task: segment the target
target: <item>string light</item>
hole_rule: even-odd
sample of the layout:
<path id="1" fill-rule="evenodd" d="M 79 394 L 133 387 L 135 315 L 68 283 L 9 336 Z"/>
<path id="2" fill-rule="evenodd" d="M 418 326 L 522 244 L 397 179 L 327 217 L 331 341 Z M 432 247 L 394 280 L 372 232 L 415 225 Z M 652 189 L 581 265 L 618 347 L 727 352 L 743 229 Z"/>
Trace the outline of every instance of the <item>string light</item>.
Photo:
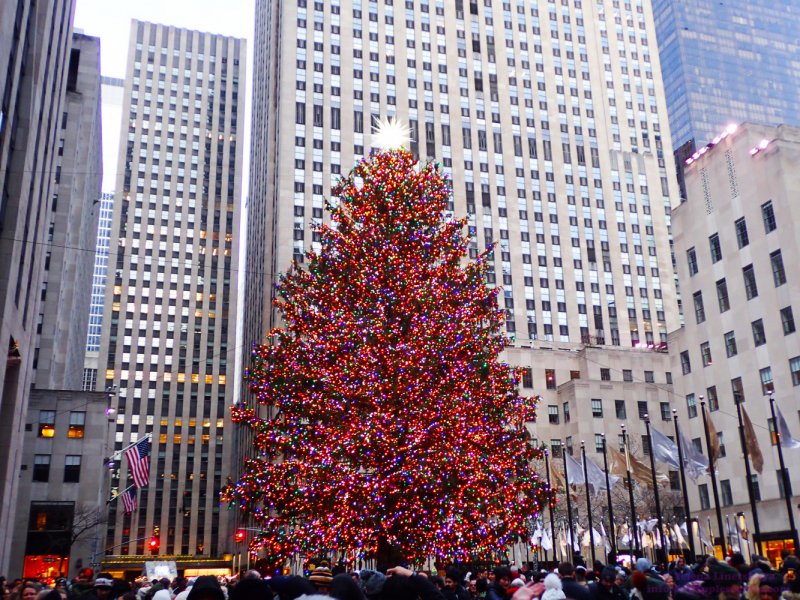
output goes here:
<path id="1" fill-rule="evenodd" d="M 272 406 L 272 418 L 260 418 L 252 406 L 233 406 L 233 420 L 252 430 L 255 456 L 244 463 L 241 479 L 223 488 L 222 500 L 245 512 L 260 528 L 248 550 L 278 562 L 298 552 L 309 555 L 336 550 L 354 560 L 393 546 L 410 562 L 432 557 L 489 558 L 530 535 L 529 524 L 556 497 L 534 472 L 530 462 L 543 457 L 543 447 L 534 447 L 525 423 L 534 420 L 538 397 L 521 397 L 517 389 L 523 372 L 496 359 L 510 341 L 503 333 L 504 313 L 497 303 L 498 290 L 484 284 L 492 248 L 467 263 L 469 236 L 463 233 L 468 221 L 443 218 L 452 192 L 450 181 L 437 164 L 420 164 L 405 150 L 374 152 L 333 188 L 333 197 L 327 205 L 333 224 L 312 226 L 321 241 L 321 252 L 307 252 L 307 270 L 296 263 L 279 280 L 275 305 L 282 313 L 286 328 L 271 331 L 265 344 L 254 348 L 248 384 L 261 404 Z"/>

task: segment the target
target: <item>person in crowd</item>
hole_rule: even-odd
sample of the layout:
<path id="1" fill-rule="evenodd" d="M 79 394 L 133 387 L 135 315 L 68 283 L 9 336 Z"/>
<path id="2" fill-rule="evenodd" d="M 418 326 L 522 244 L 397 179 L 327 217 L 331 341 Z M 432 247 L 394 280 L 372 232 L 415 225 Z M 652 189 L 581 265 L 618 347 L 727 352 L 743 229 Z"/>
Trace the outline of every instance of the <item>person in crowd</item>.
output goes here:
<path id="1" fill-rule="evenodd" d="M 457 568 L 453 567 L 446 572 L 444 595 L 448 600 L 469 600 L 470 596 L 463 584 L 464 582 L 462 573 Z"/>
<path id="2" fill-rule="evenodd" d="M 334 576 L 331 582 L 330 593 L 330 597 L 340 600 L 365 600 L 365 596 L 359 587 L 358 583 L 347 574 L 339 574 Z"/>
<path id="3" fill-rule="evenodd" d="M 550 573 L 544 579 L 544 590 L 542 593 L 541 600 L 564 600 L 566 597 L 563 588 L 563 583 L 560 577 L 554 573 Z"/>
<path id="4" fill-rule="evenodd" d="M 584 587 L 588 588 L 588 583 L 586 579 L 587 569 L 585 566 L 579 565 L 574 567 L 574 576 L 577 583 Z"/>
<path id="5" fill-rule="evenodd" d="M 628 600 L 628 595 L 617 583 L 617 571 L 612 567 L 606 567 L 601 570 L 599 581 L 593 583 L 589 586 L 589 590 L 592 596 L 593 600 Z"/>
<path id="6" fill-rule="evenodd" d="M 572 564 L 568 562 L 563 562 L 558 565 L 557 573 L 561 579 L 563 592 L 568 599 L 573 600 L 591 600 L 591 596 L 587 588 L 576 581 L 574 568 Z"/>
<path id="7" fill-rule="evenodd" d="M 187 600 L 226 600 L 225 594 L 217 578 L 209 575 L 199 576 L 192 587 Z"/>
<path id="8" fill-rule="evenodd" d="M 487 590 L 486 598 L 490 600 L 500 600 L 510 597 L 507 591 L 512 581 L 512 576 L 510 570 L 504 567 L 493 569 L 494 580 L 489 583 Z"/>
<path id="9" fill-rule="evenodd" d="M 333 576 L 331 570 L 326 566 L 320 566 L 315 568 L 309 577 L 309 581 L 314 585 L 319 593 L 326 596 L 328 594 Z"/>

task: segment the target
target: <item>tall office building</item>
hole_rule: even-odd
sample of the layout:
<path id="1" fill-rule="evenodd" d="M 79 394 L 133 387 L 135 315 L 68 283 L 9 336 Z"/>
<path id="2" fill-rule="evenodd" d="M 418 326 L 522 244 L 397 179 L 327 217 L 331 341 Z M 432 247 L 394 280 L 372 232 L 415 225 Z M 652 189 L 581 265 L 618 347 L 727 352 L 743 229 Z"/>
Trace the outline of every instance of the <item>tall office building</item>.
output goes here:
<path id="1" fill-rule="evenodd" d="M 153 440 L 149 486 L 139 490 L 139 508 L 131 514 L 123 515 L 123 507 L 112 502 L 106 547 L 114 548 L 104 562 L 104 569 L 141 571 L 147 542 L 154 537 L 159 540 L 158 555 L 180 555 L 178 567 L 197 569 L 229 566 L 218 558 L 231 548 L 224 515 L 220 515 L 218 493 L 229 472 L 231 437 L 223 434 L 230 426 L 228 407 L 232 404 L 234 342 L 236 297 L 235 272 L 240 204 L 242 147 L 239 118 L 244 114 L 246 49 L 244 40 L 133 20 L 129 47 L 119 159 L 109 252 L 109 269 L 99 363 L 107 386 L 115 386 L 117 415 L 115 447 L 118 451 L 150 432 Z M 113 493 L 123 490 L 132 482 L 124 460 L 112 481 Z"/>
<path id="2" fill-rule="evenodd" d="M 55 162 L 54 192 L 50 211 L 44 268 L 45 274 L 41 294 L 42 303 L 37 318 L 37 337 L 34 361 L 36 387 L 40 389 L 81 390 L 91 298 L 94 257 L 89 249 L 95 247 L 100 206 L 102 171 L 101 113 L 100 98 L 100 39 L 75 32 L 71 45 L 64 117 Z"/>
<path id="3" fill-rule="evenodd" d="M 55 189 L 57 142 L 63 133 L 67 75 L 71 41 L 71 25 L 74 4 L 72 0 L 52 0 L 37 2 L 26 0 L 11 0 L 0 7 L 0 227 L 0 338 L 7 347 L 7 359 L 0 364 L 0 471 L 0 572 L 7 572 L 11 550 L 14 512 L 16 504 L 27 393 L 34 381 L 33 365 L 36 335 L 36 322 L 40 304 L 52 200 Z"/>
<path id="4" fill-rule="evenodd" d="M 619 430 L 619 418 L 669 408 L 670 373 L 663 346 L 679 322 L 670 251 L 670 211 L 678 196 L 654 25 L 649 2 L 561 0 L 476 0 L 472 2 L 433 0 L 336 0 L 257 1 L 251 177 L 248 213 L 248 265 L 245 282 L 244 346 L 262 342 L 270 327 L 281 325 L 271 303 L 278 274 L 319 244 L 308 223 L 324 220 L 323 201 L 335 181 L 371 149 L 374 121 L 395 116 L 412 126 L 411 150 L 422 159 L 435 158 L 453 178 L 452 214 L 469 218 L 472 256 L 499 241 L 488 283 L 503 286 L 500 302 L 505 307 L 507 331 L 516 338 L 504 359 L 527 370 L 522 393 L 543 395 L 535 437 L 560 444 L 568 437 L 592 441 L 603 431 Z M 639 419 L 634 419 L 633 432 L 639 435 Z"/>
<path id="5" fill-rule="evenodd" d="M 800 341 L 794 313 L 800 287 L 800 266 L 797 262 L 800 217 L 796 200 L 800 187 L 800 129 L 787 126 L 774 127 L 746 124 L 727 136 L 685 169 L 688 198 L 674 213 L 676 255 L 686 306 L 686 326 L 669 337 L 676 389 L 681 395 L 677 407 L 688 436 L 706 455 L 708 453 L 700 403 L 705 402 L 723 450 L 717 464 L 717 494 L 723 515 L 745 514 L 750 532 L 755 530 L 749 495 L 752 488 L 759 516 L 764 552 L 771 560 L 779 559 L 781 550 L 791 548 L 793 534 L 784 500 L 787 489 L 790 496 L 800 489 L 796 450 L 784 449 L 789 485 L 785 487 L 775 443 L 769 398 L 772 393 L 793 437 L 800 439 Z M 748 487 L 735 402 L 740 401 L 751 418 L 763 458 L 763 472 L 752 471 L 752 485 Z M 690 491 L 690 510 L 703 522 L 710 518 L 718 535 L 715 516 L 716 500 L 710 477 L 702 477 Z M 796 520 L 797 497 L 790 504 Z"/>
<path id="6" fill-rule="evenodd" d="M 673 145 L 680 170 L 682 161 L 707 144 L 729 124 L 747 122 L 768 125 L 800 125 L 800 45 L 796 33 L 800 25 L 800 8 L 790 0 L 771 2 L 752 2 L 741 0 L 691 2 L 687 0 L 654 0 L 653 5 Z M 685 198 L 681 169 L 679 180 Z"/>

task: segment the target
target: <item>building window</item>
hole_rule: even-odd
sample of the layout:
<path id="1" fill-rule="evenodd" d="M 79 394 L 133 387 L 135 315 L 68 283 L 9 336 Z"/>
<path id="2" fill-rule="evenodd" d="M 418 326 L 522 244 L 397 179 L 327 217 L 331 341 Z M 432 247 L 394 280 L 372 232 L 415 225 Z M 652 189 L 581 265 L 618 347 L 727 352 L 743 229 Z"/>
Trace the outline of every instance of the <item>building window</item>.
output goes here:
<path id="1" fill-rule="evenodd" d="M 81 459 L 81 455 L 67 455 L 65 458 L 64 483 L 79 483 L 80 479 Z"/>
<path id="2" fill-rule="evenodd" d="M 708 366 L 712 364 L 712 359 L 710 347 L 709 342 L 702 343 L 700 348 L 701 352 L 702 363 L 704 367 Z"/>
<path id="3" fill-rule="evenodd" d="M 677 491 L 681 491 L 680 479 L 680 475 L 678 471 L 668 471 L 669 482 L 670 486 L 670 490 Z"/>
<path id="4" fill-rule="evenodd" d="M 721 480 L 720 485 L 722 496 L 722 502 L 723 506 L 733 506 L 733 501 L 730 480 Z"/>
<path id="5" fill-rule="evenodd" d="M 623 369 L 623 381 L 628 382 L 632 382 L 633 380 L 632 370 Z"/>
<path id="6" fill-rule="evenodd" d="M 561 458 L 562 454 L 562 447 L 560 439 L 551 439 L 550 449 L 554 458 Z"/>
<path id="7" fill-rule="evenodd" d="M 695 396 L 694 394 L 687 394 L 686 398 L 688 418 L 696 418 L 698 414 Z"/>
<path id="8" fill-rule="evenodd" d="M 580 371 L 573 370 L 571 371 L 570 372 L 570 378 L 571 380 L 575 380 L 580 379 Z"/>
<path id="9" fill-rule="evenodd" d="M 693 296 L 694 304 L 694 308 L 696 316 L 696 320 L 697 324 L 703 323 L 705 320 L 704 304 L 703 303 L 702 292 L 698 291 Z"/>
<path id="10" fill-rule="evenodd" d="M 793 385 L 796 386 L 800 385 L 800 356 L 793 358 L 789 360 L 790 369 L 792 376 Z"/>
<path id="11" fill-rule="evenodd" d="M 601 434 L 595 434 L 595 448 L 597 453 L 602 453 L 603 451 L 603 446 L 604 436 Z"/>
<path id="12" fill-rule="evenodd" d="M 727 357 L 732 357 L 737 355 L 738 351 L 734 331 L 731 331 L 724 334 L 724 337 L 726 348 Z"/>
<path id="13" fill-rule="evenodd" d="M 726 452 L 724 436 L 724 432 L 717 432 L 718 439 L 719 445 L 719 457 L 721 458 L 726 456 Z"/>
<path id="14" fill-rule="evenodd" d="M 70 413 L 68 438 L 84 438 L 85 421 L 86 413 L 81 411 L 74 411 Z"/>
<path id="15" fill-rule="evenodd" d="M 570 403 L 567 402 L 563 403 L 564 421 L 566 423 L 570 422 L 570 415 L 569 404 Z"/>
<path id="16" fill-rule="evenodd" d="M 572 437 L 568 435 L 565 439 L 565 445 L 566 453 L 571 456 L 573 456 L 573 446 Z"/>
<path id="17" fill-rule="evenodd" d="M 763 219 L 765 228 L 765 232 L 768 234 L 776 229 L 777 226 L 773 207 L 771 200 L 761 206 Z"/>
<path id="18" fill-rule="evenodd" d="M 673 383 L 672 377 L 672 373 L 671 372 L 667 372 L 665 373 L 666 379 L 666 383 L 670 385 L 674 384 Z"/>
<path id="19" fill-rule="evenodd" d="M 688 350 L 680 353 L 680 357 L 681 361 L 682 371 L 684 375 L 691 373 L 691 366 L 689 354 Z"/>
<path id="20" fill-rule="evenodd" d="M 745 401 L 745 395 L 744 397 L 742 378 L 738 377 L 731 380 L 732 391 L 735 403 L 740 403 Z"/>
<path id="21" fill-rule="evenodd" d="M 786 498 L 787 494 L 787 491 L 785 487 L 785 482 L 789 483 L 788 484 L 788 496 L 792 496 L 791 480 L 787 476 L 785 481 L 782 469 L 778 469 L 776 473 L 778 481 L 779 493 L 779 497 L 782 499 Z"/>
<path id="22" fill-rule="evenodd" d="M 708 488 L 707 484 L 700 484 L 698 487 L 699 496 L 700 500 L 700 505 L 702 510 L 708 510 L 710 507 Z"/>
<path id="23" fill-rule="evenodd" d="M 522 375 L 522 384 L 524 389 L 533 389 L 532 368 L 524 368 Z"/>
<path id="24" fill-rule="evenodd" d="M 646 371 L 644 372 L 645 382 L 648 383 L 654 383 L 654 372 L 652 371 Z"/>
<path id="25" fill-rule="evenodd" d="M 724 278 L 716 282 L 716 287 L 717 291 L 719 307 L 721 313 L 728 311 L 730 309 L 730 305 L 726 281 Z"/>
<path id="26" fill-rule="evenodd" d="M 774 391 L 774 387 L 773 378 L 771 371 L 771 367 L 767 367 L 759 370 L 762 389 L 762 395 L 768 395 Z"/>
<path id="27" fill-rule="evenodd" d="M 45 437 L 52 438 L 55 434 L 55 411 L 39 411 L 39 422 L 38 437 Z"/>
<path id="28" fill-rule="evenodd" d="M 709 410 L 712 412 L 719 410 L 719 404 L 717 392 L 715 385 L 711 387 L 707 388 L 707 397 L 709 406 Z"/>
<path id="29" fill-rule="evenodd" d="M 695 249 L 694 247 L 687 250 L 687 259 L 689 270 L 690 277 L 698 272 L 697 258 Z"/>
<path id="30" fill-rule="evenodd" d="M 642 443 L 643 453 L 645 456 L 649 456 L 651 452 L 651 448 L 650 437 L 647 435 L 642 435 Z"/>
<path id="31" fill-rule="evenodd" d="M 602 368 L 600 369 L 601 379 L 603 381 L 609 381 L 611 380 L 610 369 L 608 368 Z"/>
<path id="32" fill-rule="evenodd" d="M 719 235 L 716 233 L 709 237 L 710 250 L 711 252 L 712 263 L 719 262 L 722 258 L 721 246 L 720 242 Z"/>
<path id="33" fill-rule="evenodd" d="M 779 250 L 771 253 L 770 256 L 775 286 L 778 287 L 786 283 L 786 277 L 781 251 Z"/>
<path id="34" fill-rule="evenodd" d="M 557 405 L 548 405 L 549 424 L 559 424 L 559 413 Z"/>
<path id="35" fill-rule="evenodd" d="M 752 474 L 751 476 L 750 487 L 752 492 L 753 498 L 757 501 L 761 501 L 760 487 L 757 474 Z"/>
<path id="36" fill-rule="evenodd" d="M 615 400 L 615 408 L 616 418 L 624 420 L 627 418 L 626 409 L 624 400 Z M 800 356 L 797 360 L 798 362 L 798 369 L 800 369 Z"/>
<path id="37" fill-rule="evenodd" d="M 82 391 L 96 391 L 97 369 L 88 368 L 84 368 L 83 373 Z"/>
<path id="38" fill-rule="evenodd" d="M 766 343 L 766 339 L 764 327 L 762 318 L 751 323 L 753 333 L 754 341 L 756 347 L 760 346 Z"/>
<path id="39" fill-rule="evenodd" d="M 758 296 L 758 293 L 755 275 L 753 265 L 751 264 L 742 269 L 746 292 L 747 299 L 750 300 Z"/>
<path id="40" fill-rule="evenodd" d="M 556 384 L 555 371 L 554 369 L 546 369 L 545 375 L 546 379 L 546 388 L 551 390 L 555 390 L 557 386 Z"/>
<path id="41" fill-rule="evenodd" d="M 647 401 L 638 401 L 637 404 L 638 411 L 638 415 L 640 420 L 644 420 L 648 417 L 645 416 L 648 415 L 648 408 Z"/>
<path id="42" fill-rule="evenodd" d="M 598 399 L 592 399 L 591 402 L 592 410 L 592 414 L 594 418 L 603 418 L 602 400 Z"/>
<path id="43" fill-rule="evenodd" d="M 692 444 L 697 452 L 702 454 L 703 452 L 701 438 L 697 437 L 699 438 L 693 438 L 692 440 Z"/>
<path id="44" fill-rule="evenodd" d="M 51 455 L 35 455 L 34 459 L 33 478 L 33 482 L 48 482 L 49 478 Z"/>
<path id="45" fill-rule="evenodd" d="M 738 246 L 740 249 L 748 245 L 749 241 L 747 229 L 746 222 L 744 217 L 743 217 L 735 221 L 735 226 L 738 244 Z"/>
<path id="46" fill-rule="evenodd" d="M 671 411 L 669 402 L 661 402 L 660 405 L 661 415 L 662 421 L 671 421 Z"/>
<path id="47" fill-rule="evenodd" d="M 789 307 L 783 308 L 780 312 L 784 335 L 788 335 L 796 331 L 792 308 L 790 305 Z"/>

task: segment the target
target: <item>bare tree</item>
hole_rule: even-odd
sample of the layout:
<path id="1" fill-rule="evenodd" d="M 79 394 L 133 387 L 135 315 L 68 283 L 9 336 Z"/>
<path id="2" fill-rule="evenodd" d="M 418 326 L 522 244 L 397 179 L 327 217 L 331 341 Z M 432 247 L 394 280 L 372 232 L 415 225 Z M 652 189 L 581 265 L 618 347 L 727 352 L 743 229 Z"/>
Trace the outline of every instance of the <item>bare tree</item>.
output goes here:
<path id="1" fill-rule="evenodd" d="M 80 542 L 86 541 L 96 535 L 102 539 L 103 531 L 97 531 L 108 522 L 108 513 L 105 507 L 100 507 L 90 503 L 83 503 L 76 506 L 69 517 L 61 521 L 62 529 L 49 533 L 49 545 L 52 553 L 60 556 L 59 572 L 61 572 L 65 561 L 70 556 L 72 548 Z"/>

